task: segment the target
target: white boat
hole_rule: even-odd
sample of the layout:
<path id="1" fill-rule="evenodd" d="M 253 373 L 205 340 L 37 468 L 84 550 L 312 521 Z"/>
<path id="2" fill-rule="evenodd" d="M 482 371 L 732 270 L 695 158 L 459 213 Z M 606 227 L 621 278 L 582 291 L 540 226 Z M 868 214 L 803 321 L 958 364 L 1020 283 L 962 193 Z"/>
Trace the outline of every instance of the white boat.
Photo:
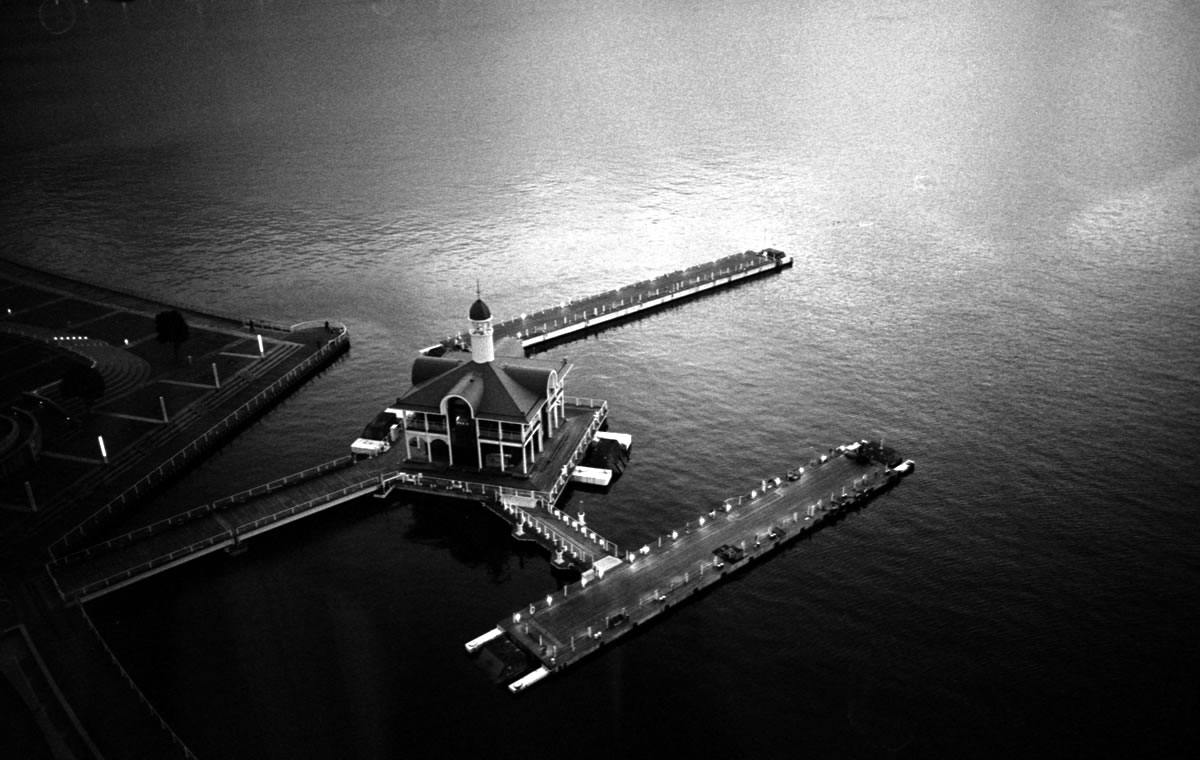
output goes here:
<path id="1" fill-rule="evenodd" d="M 504 634 L 502 629 L 496 627 L 484 634 L 466 643 L 465 648 L 468 653 L 473 653 L 488 642 Z"/>
<path id="2" fill-rule="evenodd" d="M 519 692 L 545 678 L 551 672 L 544 666 L 543 666 L 510 684 L 508 688 L 514 694 Z"/>
<path id="3" fill-rule="evenodd" d="M 606 469 L 590 467 L 580 465 L 575 467 L 570 476 L 571 481 L 574 482 L 606 487 L 611 483 L 613 474 L 610 469 Z"/>
<path id="4" fill-rule="evenodd" d="M 351 444 L 351 452 L 356 455 L 371 457 L 376 456 L 389 450 L 390 445 L 387 441 L 362 438 L 358 438 Z"/>

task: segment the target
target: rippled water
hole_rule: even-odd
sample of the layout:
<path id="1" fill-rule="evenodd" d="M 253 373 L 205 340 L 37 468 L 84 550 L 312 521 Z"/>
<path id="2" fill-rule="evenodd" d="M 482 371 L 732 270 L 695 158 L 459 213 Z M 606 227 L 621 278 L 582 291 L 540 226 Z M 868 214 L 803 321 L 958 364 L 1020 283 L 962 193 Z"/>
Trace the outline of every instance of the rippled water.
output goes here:
<path id="1" fill-rule="evenodd" d="M 506 2 L 95 4 L 82 8 L 72 34 L 11 41 L 17 114 L 6 130 L 0 233 L 8 257 L 254 317 L 343 319 L 352 327 L 352 354 L 183 481 L 171 498 L 194 504 L 339 454 L 377 408 L 405 388 L 413 349 L 461 327 L 477 281 L 500 318 L 733 252 L 773 244 L 796 256 L 795 269 L 554 350 L 575 362 L 571 392 L 610 399 L 612 427 L 635 436 L 635 461 L 610 495 L 576 494 L 570 503 L 618 543 L 641 542 L 820 450 L 864 435 L 881 435 L 919 463 L 917 475 L 886 496 L 586 664 L 516 700 L 491 688 L 463 656 L 460 644 L 554 586 L 544 555 L 520 552 L 485 511 L 452 503 L 362 500 L 257 541 L 246 556 L 199 562 L 94 605 L 104 629 L 148 694 L 201 757 L 393 756 L 436 747 L 446 756 L 637 753 L 642 748 L 751 756 L 869 756 L 872 718 L 911 734 L 910 754 L 931 757 L 1061 754 L 1165 757 L 1196 745 L 1197 475 L 1188 455 L 1200 435 L 1200 202 L 1199 18 L 1192 3 L 747 3 Z"/>

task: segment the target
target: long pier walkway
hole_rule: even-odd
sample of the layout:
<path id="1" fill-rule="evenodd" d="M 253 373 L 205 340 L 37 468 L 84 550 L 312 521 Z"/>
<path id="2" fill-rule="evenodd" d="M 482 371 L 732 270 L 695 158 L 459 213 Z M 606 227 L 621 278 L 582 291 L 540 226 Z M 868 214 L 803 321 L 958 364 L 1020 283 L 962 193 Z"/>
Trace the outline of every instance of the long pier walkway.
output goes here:
<path id="1" fill-rule="evenodd" d="M 517 338 L 526 351 L 537 350 L 559 341 L 575 338 L 592 331 L 652 312 L 705 293 L 725 288 L 756 277 L 779 272 L 793 265 L 793 259 L 777 249 L 768 248 L 761 251 L 746 251 L 635 283 L 621 288 L 566 302 L 532 313 L 519 315 L 494 324 L 494 339 Z M 445 338 L 421 351 L 427 355 L 467 347 L 466 338 L 462 333 Z"/>
<path id="2" fill-rule="evenodd" d="M 64 600 L 83 603 L 221 549 L 234 551 L 246 539 L 377 490 L 382 476 L 396 467 L 395 457 L 386 455 L 354 465 L 353 457 L 349 455 L 224 498 L 57 558 L 47 566 Z"/>
<path id="3" fill-rule="evenodd" d="M 506 681 L 531 665 L 537 668 L 509 686 L 517 692 L 552 672 L 563 669 L 692 595 L 798 536 L 810 532 L 840 512 L 884 490 L 913 468 L 911 462 L 899 463 L 897 456 L 876 446 L 873 456 L 842 456 L 845 446 L 783 477 L 760 482 L 753 491 L 709 506 L 684 526 L 597 566 L 578 582 L 516 611 L 491 631 L 467 644 L 468 652 L 496 647 L 493 658 L 509 666 Z M 514 645 L 525 657 L 513 657 Z"/>
<path id="4" fill-rule="evenodd" d="M 607 402 L 590 399 L 570 398 L 566 407 L 567 420 L 527 488 L 515 487 L 512 478 L 404 466 L 398 448 L 372 459 L 358 460 L 349 455 L 191 509 L 187 511 L 53 559 L 46 567 L 62 599 L 69 603 L 86 602 L 217 551 L 238 551 L 247 539 L 368 494 L 385 496 L 396 490 L 481 501 L 514 525 L 518 537 L 534 541 L 578 567 L 587 568 L 594 559 L 617 551 L 616 545 L 554 508 L 568 481 L 569 474 L 607 417 Z"/>

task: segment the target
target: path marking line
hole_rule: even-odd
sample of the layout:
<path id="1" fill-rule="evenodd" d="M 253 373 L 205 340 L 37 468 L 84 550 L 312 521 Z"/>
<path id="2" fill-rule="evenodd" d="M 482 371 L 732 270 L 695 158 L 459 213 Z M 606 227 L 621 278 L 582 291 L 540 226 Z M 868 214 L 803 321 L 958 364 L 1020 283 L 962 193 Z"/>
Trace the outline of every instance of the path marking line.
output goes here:
<path id="1" fill-rule="evenodd" d="M 142 416 L 106 411 L 98 411 L 97 413 L 105 416 L 136 421 L 157 424 L 165 424 L 161 418 L 153 418 Z"/>

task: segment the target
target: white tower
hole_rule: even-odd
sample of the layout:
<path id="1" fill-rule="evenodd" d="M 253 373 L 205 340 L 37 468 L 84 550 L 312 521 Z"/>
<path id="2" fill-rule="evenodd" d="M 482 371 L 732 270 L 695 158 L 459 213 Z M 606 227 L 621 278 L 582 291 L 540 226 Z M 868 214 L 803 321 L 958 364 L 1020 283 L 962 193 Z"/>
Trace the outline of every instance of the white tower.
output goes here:
<path id="1" fill-rule="evenodd" d="M 482 301 L 477 284 L 477 299 L 472 305 L 469 312 L 472 360 L 477 363 L 491 363 L 494 359 L 494 350 L 492 318 L 489 307 Z"/>

